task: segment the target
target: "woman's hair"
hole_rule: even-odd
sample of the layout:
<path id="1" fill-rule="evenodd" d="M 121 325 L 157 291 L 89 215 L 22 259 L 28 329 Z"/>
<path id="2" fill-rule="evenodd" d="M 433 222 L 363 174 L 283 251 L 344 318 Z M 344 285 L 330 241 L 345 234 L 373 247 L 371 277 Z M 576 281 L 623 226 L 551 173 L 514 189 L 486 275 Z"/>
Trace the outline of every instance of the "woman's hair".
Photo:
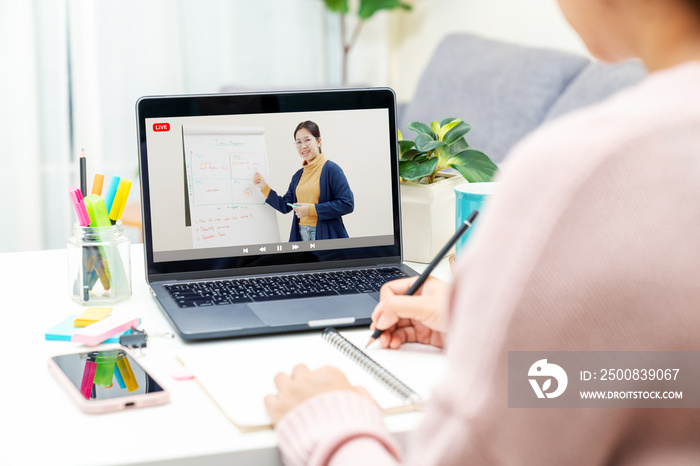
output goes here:
<path id="1" fill-rule="evenodd" d="M 299 130 L 304 129 L 308 131 L 317 139 L 321 137 L 320 133 L 320 129 L 316 123 L 312 121 L 307 120 L 298 124 L 294 131 L 294 137 L 296 140 L 296 135 Z M 321 147 L 319 145 L 319 152 L 322 153 Z"/>
<path id="2" fill-rule="evenodd" d="M 689 0 L 689 2 L 695 9 L 698 14 L 700 14 L 700 0 Z"/>

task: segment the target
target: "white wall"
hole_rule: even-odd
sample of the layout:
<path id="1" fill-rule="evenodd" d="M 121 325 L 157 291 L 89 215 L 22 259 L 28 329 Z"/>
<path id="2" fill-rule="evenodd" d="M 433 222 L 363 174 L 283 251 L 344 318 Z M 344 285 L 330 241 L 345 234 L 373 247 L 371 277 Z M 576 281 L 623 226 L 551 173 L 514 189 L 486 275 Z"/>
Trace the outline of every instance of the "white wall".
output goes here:
<path id="1" fill-rule="evenodd" d="M 461 32 L 475 33 L 487 37 L 528 45 L 555 48 L 587 55 L 585 47 L 563 17 L 555 0 L 409 0 L 414 9 L 406 14 L 395 12 L 389 16 L 390 32 L 389 84 L 396 91 L 399 101 L 409 101 L 412 97 L 421 74 L 438 44 L 447 34 Z"/>
<path id="2" fill-rule="evenodd" d="M 0 251 L 63 247 L 74 218 L 66 193 L 67 186 L 78 182 L 76 157 L 82 147 L 89 156 L 88 177 L 90 183 L 95 172 L 135 178 L 136 156 L 134 101 L 144 94 L 217 92 L 225 85 L 241 88 L 337 86 L 340 82 L 339 15 L 327 13 L 321 0 L 267 0 L 263 3 L 225 0 L 124 0 L 117 2 L 95 2 L 91 0 L 0 0 L 0 65 L 13 72 L 0 77 L 0 123 L 1 154 L 0 194 L 14 201 L 0 205 L 0 218 L 9 225 L 22 225 L 22 229 L 6 229 L 0 232 Z M 418 81 L 437 44 L 449 33 L 470 32 L 527 45 L 544 46 L 585 53 L 583 46 L 560 14 L 555 0 L 403 0 L 413 5 L 413 11 L 381 11 L 366 22 L 350 57 L 350 84 L 394 87 L 401 102 L 411 100 Z M 69 95 L 67 42 L 71 43 L 72 91 Z M 354 28 L 354 11 L 348 18 L 348 30 Z M 129 199 L 136 201 L 139 193 L 135 186 Z M 69 126 L 68 108 L 72 108 L 73 126 Z"/>

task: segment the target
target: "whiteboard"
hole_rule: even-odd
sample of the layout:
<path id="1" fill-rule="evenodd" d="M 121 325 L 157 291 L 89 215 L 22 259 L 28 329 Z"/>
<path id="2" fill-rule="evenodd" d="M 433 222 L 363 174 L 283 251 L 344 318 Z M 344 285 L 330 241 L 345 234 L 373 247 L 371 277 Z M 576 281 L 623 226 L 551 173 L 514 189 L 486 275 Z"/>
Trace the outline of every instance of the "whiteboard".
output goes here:
<path id="1" fill-rule="evenodd" d="M 182 125 L 183 143 L 193 248 L 226 247 L 242 245 L 280 242 L 279 230 L 275 210 L 265 203 L 265 198 L 252 181 L 255 172 L 259 172 L 264 178 L 268 178 L 268 159 L 265 146 L 263 127 L 195 125 Z"/>

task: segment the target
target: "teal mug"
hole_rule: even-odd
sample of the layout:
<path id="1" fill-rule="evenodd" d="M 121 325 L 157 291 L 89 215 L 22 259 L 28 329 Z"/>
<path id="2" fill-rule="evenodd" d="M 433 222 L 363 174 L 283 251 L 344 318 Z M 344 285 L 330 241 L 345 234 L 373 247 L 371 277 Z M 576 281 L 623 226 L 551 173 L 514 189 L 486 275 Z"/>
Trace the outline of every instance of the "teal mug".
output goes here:
<path id="1" fill-rule="evenodd" d="M 461 184 L 455 187 L 456 200 L 455 204 L 456 216 L 456 229 L 469 217 L 473 210 L 478 210 L 480 215 L 475 222 L 474 226 L 471 226 L 462 236 L 456 244 L 456 254 L 458 258 L 460 253 L 464 248 L 469 236 L 473 233 L 474 229 L 479 223 L 485 201 L 497 188 L 498 182 L 477 182 Z"/>

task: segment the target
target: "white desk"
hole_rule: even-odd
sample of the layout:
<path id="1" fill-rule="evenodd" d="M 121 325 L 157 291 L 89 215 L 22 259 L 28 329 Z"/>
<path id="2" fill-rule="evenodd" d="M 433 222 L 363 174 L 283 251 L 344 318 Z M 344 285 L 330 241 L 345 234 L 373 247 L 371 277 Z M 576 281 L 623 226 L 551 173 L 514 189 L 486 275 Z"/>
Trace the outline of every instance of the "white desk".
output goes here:
<path id="1" fill-rule="evenodd" d="M 0 254 L 0 289 L 5 300 L 2 306 L 3 323 L 2 360 L 0 367 L 0 398 L 3 404 L 0 414 L 3 435 L 0 441 L 0 464 L 103 465 L 131 464 L 169 465 L 280 464 L 275 431 L 242 434 L 229 422 L 194 381 L 176 381 L 169 375 L 177 363 L 174 356 L 186 345 L 244 345 L 248 339 L 232 339 L 201 343 L 185 343 L 179 338 L 150 340 L 146 355 L 139 359 L 171 393 L 170 402 L 163 406 L 98 415 L 84 414 L 68 397 L 48 372 L 46 361 L 50 356 L 86 349 L 83 345 L 70 342 L 45 341 L 44 332 L 69 315 L 80 313 L 85 308 L 69 300 L 65 249 L 24 253 Z M 150 332 L 171 331 L 170 325 L 149 293 L 145 282 L 142 245 L 132 245 L 132 267 L 133 297 L 114 308 L 134 310 L 141 317 L 143 328 Z M 401 442 L 405 442 L 405 434 L 413 430 L 422 416 L 420 412 L 385 417 L 388 426 Z M 436 276 L 449 277 L 449 267 L 442 263 Z M 422 271 L 423 264 L 411 264 Z"/>

